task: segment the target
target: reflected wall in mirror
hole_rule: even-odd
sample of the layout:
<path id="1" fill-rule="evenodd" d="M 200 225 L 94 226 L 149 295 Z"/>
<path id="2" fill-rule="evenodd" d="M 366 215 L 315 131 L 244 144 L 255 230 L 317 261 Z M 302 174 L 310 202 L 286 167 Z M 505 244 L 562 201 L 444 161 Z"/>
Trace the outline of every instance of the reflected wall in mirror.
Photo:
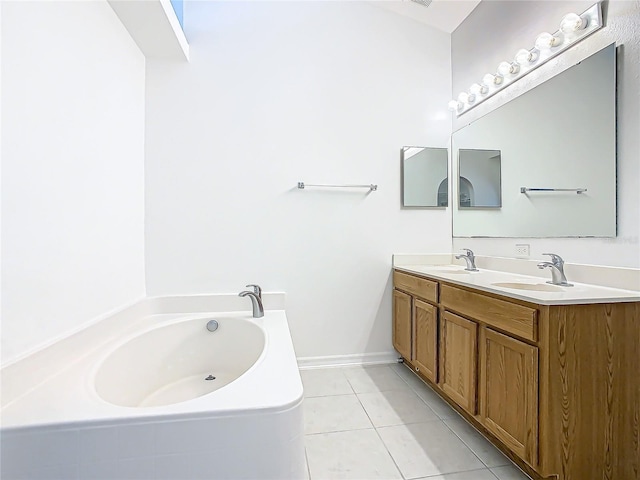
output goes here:
<path id="1" fill-rule="evenodd" d="M 615 44 L 612 44 L 459 130 L 452 137 L 453 158 L 466 150 L 500 150 L 502 207 L 498 209 L 453 208 L 453 233 L 455 237 L 614 237 L 616 232 L 616 107 Z M 452 164 L 454 178 L 465 177 L 464 162 Z M 459 190 L 459 181 L 453 181 L 452 188 Z M 522 187 L 541 190 L 520 192 Z M 454 190 L 452 198 L 458 198 L 459 192 Z M 587 189 L 578 195 L 575 189 Z"/>
<path id="2" fill-rule="evenodd" d="M 402 206 L 407 207 L 446 207 L 448 203 L 448 150 L 444 148 L 438 148 L 406 146 L 401 149 L 402 181 Z"/>
<path id="3" fill-rule="evenodd" d="M 458 153 L 458 168 L 459 174 L 458 195 L 460 208 L 495 208 L 501 206 L 501 183 L 500 179 L 501 165 L 500 150 L 460 149 Z"/>

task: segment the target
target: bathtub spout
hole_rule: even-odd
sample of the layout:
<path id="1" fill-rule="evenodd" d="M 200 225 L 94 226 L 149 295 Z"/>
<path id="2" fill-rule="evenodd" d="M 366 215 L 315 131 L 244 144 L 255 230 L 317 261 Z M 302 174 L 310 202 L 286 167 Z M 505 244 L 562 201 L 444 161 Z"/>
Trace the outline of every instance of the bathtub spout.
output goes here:
<path id="1" fill-rule="evenodd" d="M 253 314 L 253 318 L 259 318 L 264 316 L 264 310 L 261 298 L 253 292 L 249 291 L 244 291 L 239 293 L 239 296 L 242 297 L 249 296 L 252 302 Z"/>

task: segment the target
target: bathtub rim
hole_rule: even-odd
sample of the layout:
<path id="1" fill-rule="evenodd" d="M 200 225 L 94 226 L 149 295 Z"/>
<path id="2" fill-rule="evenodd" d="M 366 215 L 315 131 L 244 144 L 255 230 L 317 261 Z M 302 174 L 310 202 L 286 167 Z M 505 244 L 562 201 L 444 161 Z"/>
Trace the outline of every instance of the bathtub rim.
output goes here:
<path id="1" fill-rule="evenodd" d="M 155 324 L 156 328 L 174 322 L 179 318 L 186 322 L 190 319 L 230 315 L 249 319 L 264 325 L 269 346 L 263 351 L 264 359 L 255 363 L 251 372 L 247 372 L 232 383 L 216 391 L 194 399 L 170 405 L 144 408 L 116 406 L 90 396 L 86 383 L 79 385 L 76 391 L 64 394 L 72 400 L 70 404 L 62 406 L 62 413 L 53 415 L 54 408 L 43 399 L 54 398 L 64 390 L 65 382 L 74 377 L 76 386 L 84 381 L 77 380 L 80 373 L 85 380 L 88 370 L 95 368 L 98 358 L 112 351 L 115 345 L 126 341 L 121 335 L 118 341 L 111 339 L 77 360 L 74 364 L 48 378 L 2 409 L 2 431 L 31 428 L 56 428 L 62 425 L 69 426 L 104 425 L 127 421 L 153 421 L 159 418 L 166 419 L 205 417 L 214 411 L 214 415 L 231 415 L 239 411 L 251 411 L 260 412 L 285 410 L 299 403 L 303 397 L 303 390 L 285 310 L 266 310 L 263 319 L 252 319 L 249 311 L 202 311 L 178 313 L 166 311 L 173 309 L 164 309 L 165 311 L 153 313 L 136 323 L 135 332 L 126 336 L 132 338 L 150 329 L 147 325 L 162 315 L 162 321 Z M 283 376 L 293 379 L 281 391 L 269 382 L 277 382 Z M 87 412 L 73 413 L 73 408 L 84 408 L 82 402 L 86 402 L 89 397 L 92 403 Z M 239 403 L 234 395 L 243 395 L 242 391 L 249 392 Z M 53 384 L 55 393 L 47 397 L 47 391 Z M 278 356 L 267 354 L 279 350 Z M 254 395 L 257 388 L 261 392 L 259 396 Z M 178 303 L 189 300 L 182 297 Z M 38 411 L 46 403 L 44 411 Z M 255 386 L 250 382 L 257 380 Z M 95 415 L 96 407 L 100 413 Z"/>
<path id="2" fill-rule="evenodd" d="M 0 438 L 5 434 L 27 434 L 31 432 L 53 432 L 61 430 L 77 430 L 87 428 L 97 428 L 153 424 L 159 422 L 178 422 L 188 420 L 204 420 L 212 418 L 230 418 L 278 414 L 285 414 L 301 406 L 304 400 L 304 394 L 276 407 L 257 408 L 241 410 L 224 410 L 189 412 L 173 413 L 163 413 L 159 412 L 153 415 L 128 416 L 88 420 L 75 420 L 62 422 L 42 423 L 37 423 L 25 425 L 13 425 L 0 427 Z M 136 411 L 144 409 L 136 407 L 119 407 L 123 408 L 130 408 Z"/>
<path id="3" fill-rule="evenodd" d="M 38 387 L 50 377 L 63 372 L 103 345 L 113 340 L 122 331 L 135 327 L 139 320 L 151 315 L 179 313 L 238 312 L 249 312 L 246 300 L 233 293 L 220 293 L 218 294 L 195 294 L 154 296 L 144 297 L 89 320 L 80 326 L 34 348 L 0 365 L 0 412 L 14 402 Z M 265 310 L 285 310 L 285 292 L 263 292 L 263 301 Z M 50 372 L 49 368 L 52 363 L 62 364 L 60 368 L 54 372 Z M 35 374 L 43 380 L 33 382 L 29 377 Z M 48 376 L 36 374 L 49 372 Z"/>

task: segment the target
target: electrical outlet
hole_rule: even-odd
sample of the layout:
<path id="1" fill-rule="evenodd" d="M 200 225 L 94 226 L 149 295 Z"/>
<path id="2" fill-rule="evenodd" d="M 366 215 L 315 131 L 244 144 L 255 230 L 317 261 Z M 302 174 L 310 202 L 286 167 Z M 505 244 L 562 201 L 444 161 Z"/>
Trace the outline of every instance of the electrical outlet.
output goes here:
<path id="1" fill-rule="evenodd" d="M 528 244 L 516 244 L 515 247 L 515 257 L 518 258 L 529 258 L 530 254 L 530 245 Z"/>

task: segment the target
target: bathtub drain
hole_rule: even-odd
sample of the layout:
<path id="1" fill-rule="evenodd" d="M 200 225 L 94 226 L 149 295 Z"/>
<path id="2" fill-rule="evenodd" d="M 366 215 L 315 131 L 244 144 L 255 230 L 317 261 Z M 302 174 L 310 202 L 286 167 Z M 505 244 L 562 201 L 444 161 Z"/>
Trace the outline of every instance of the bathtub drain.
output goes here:
<path id="1" fill-rule="evenodd" d="M 212 375 L 210 375 L 204 379 L 208 381 L 212 380 L 215 380 L 216 377 Z"/>

